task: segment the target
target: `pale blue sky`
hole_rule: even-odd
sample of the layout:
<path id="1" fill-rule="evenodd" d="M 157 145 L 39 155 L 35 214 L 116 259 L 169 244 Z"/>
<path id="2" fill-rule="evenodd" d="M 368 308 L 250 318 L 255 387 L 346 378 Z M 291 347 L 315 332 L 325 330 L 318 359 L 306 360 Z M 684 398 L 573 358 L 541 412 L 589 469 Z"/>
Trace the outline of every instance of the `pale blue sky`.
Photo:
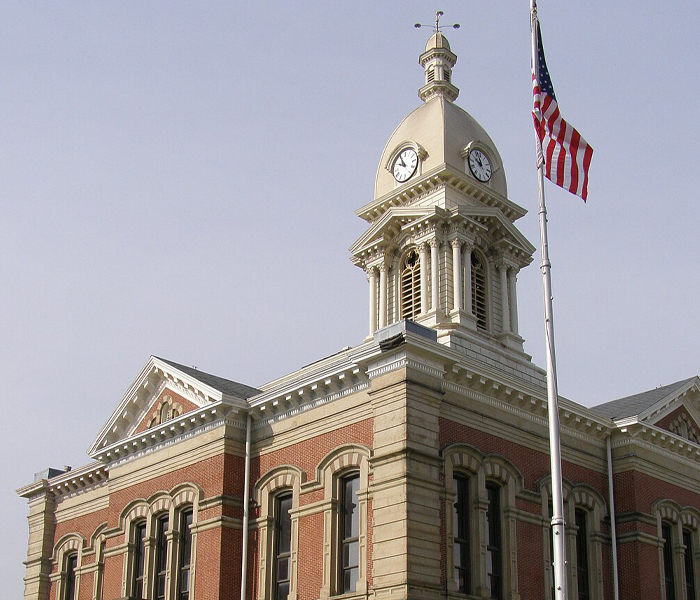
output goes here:
<path id="1" fill-rule="evenodd" d="M 363 339 L 368 324 L 365 275 L 350 263 L 347 248 L 365 229 L 353 211 L 371 200 L 377 161 L 394 127 L 417 105 L 422 73 L 417 61 L 430 31 L 413 29 L 414 21 L 431 22 L 436 8 L 463 27 L 447 36 L 459 59 L 452 79 L 462 92 L 457 102 L 487 129 L 503 155 L 511 199 L 531 212 L 517 224 L 534 245 L 539 243 L 532 125 L 528 1 L 464 2 L 373 1 L 338 2 L 132 1 L 5 1 L 0 8 L 0 369 L 2 380 L 2 503 L 7 518 L 0 569 L 6 598 L 21 597 L 27 506 L 13 491 L 45 467 L 85 464 L 87 448 L 151 353 L 255 386 Z M 549 68 L 562 112 L 595 148 L 587 205 L 551 185 L 547 186 L 560 393 L 589 406 L 700 374 L 698 158 L 700 71 L 697 37 L 700 15 L 696 1 L 540 2 L 540 14 Z M 536 363 L 543 364 L 541 280 L 536 260 L 518 279 L 521 332 Z"/>

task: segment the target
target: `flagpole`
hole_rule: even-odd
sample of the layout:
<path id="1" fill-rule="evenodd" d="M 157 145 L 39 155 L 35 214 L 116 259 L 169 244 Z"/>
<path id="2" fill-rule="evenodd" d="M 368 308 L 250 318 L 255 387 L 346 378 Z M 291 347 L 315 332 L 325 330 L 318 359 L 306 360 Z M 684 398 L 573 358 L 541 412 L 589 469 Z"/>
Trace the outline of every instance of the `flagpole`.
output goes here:
<path id="1" fill-rule="evenodd" d="M 544 317 L 545 325 L 548 410 L 552 498 L 552 517 L 553 561 L 555 600 L 568 600 L 566 571 L 565 528 L 563 506 L 560 439 L 560 428 L 558 408 L 558 398 L 555 351 L 550 263 L 548 247 L 547 218 L 544 189 L 544 162 L 539 138 L 536 132 L 536 147 L 538 167 L 539 207 L 539 219 L 541 243 L 541 268 L 543 283 Z M 537 53 L 537 11 L 536 0 L 531 0 L 532 64 L 537 81 L 539 81 Z"/>

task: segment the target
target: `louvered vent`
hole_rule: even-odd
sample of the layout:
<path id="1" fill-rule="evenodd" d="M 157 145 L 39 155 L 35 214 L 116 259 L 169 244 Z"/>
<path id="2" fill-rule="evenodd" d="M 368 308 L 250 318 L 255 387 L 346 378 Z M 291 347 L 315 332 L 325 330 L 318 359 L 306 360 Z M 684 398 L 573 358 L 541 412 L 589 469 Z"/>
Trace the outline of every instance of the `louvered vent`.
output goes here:
<path id="1" fill-rule="evenodd" d="M 474 314 L 476 318 L 478 329 L 487 330 L 486 297 L 486 275 L 484 265 L 478 256 L 472 252 L 471 263 L 472 263 L 471 276 L 472 305 Z"/>
<path id="2" fill-rule="evenodd" d="M 449 69 L 444 69 L 444 79 L 448 82 L 450 82 L 450 73 Z"/>
<path id="3" fill-rule="evenodd" d="M 430 83 L 434 81 L 434 75 L 435 77 L 434 69 L 432 68 L 428 70 L 427 75 L 427 82 Z"/>
<path id="4" fill-rule="evenodd" d="M 418 254 L 415 250 L 411 250 L 405 257 L 403 261 L 401 273 L 401 312 L 402 318 L 414 319 L 421 312 L 420 289 L 420 263 Z"/>

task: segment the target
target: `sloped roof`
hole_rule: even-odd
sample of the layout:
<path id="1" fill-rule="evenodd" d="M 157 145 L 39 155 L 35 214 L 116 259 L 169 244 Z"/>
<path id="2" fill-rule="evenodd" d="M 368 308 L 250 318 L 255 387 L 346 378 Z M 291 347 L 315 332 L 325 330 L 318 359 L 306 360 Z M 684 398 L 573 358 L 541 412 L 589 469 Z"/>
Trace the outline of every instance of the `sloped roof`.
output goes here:
<path id="1" fill-rule="evenodd" d="M 667 397 L 696 379 L 696 377 L 692 377 L 687 379 L 644 392 L 625 397 L 596 406 L 589 408 L 593 412 L 614 419 L 620 419 L 639 415 L 660 401 Z"/>
<path id="2" fill-rule="evenodd" d="M 160 360 L 211 387 L 220 391 L 225 394 L 242 399 L 246 399 L 261 393 L 259 389 L 237 382 L 207 373 L 194 368 L 185 366 L 160 357 L 155 357 Z"/>

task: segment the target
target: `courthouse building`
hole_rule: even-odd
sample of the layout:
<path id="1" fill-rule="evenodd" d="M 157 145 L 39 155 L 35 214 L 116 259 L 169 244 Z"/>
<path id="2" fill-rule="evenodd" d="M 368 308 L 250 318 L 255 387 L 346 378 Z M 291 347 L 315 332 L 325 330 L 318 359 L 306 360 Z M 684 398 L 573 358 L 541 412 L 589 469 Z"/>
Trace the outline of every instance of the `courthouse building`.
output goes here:
<path id="1" fill-rule="evenodd" d="M 461 600 L 466 599 L 533 600 L 552 599 L 549 458 L 545 374 L 525 352 L 518 324 L 516 276 L 533 261 L 535 249 L 516 226 L 526 211 L 508 198 L 505 171 L 497 148 L 482 126 L 458 105 L 452 74 L 457 59 L 443 34 L 434 33 L 419 59 L 426 75 L 419 93 L 422 103 L 397 126 L 378 161 L 374 198 L 356 211 L 368 228 L 350 248 L 352 262 L 367 273 L 369 335 L 360 343 L 257 388 L 152 356 L 89 447 L 90 463 L 69 471 L 48 469 L 18 491 L 29 505 L 29 535 L 24 596 L 26 600 L 238 600 L 243 592 L 248 600 Z M 613 600 L 618 585 L 621 599 L 697 600 L 700 572 L 700 378 L 692 378 L 591 408 L 560 399 L 568 587 L 573 600 Z"/>

